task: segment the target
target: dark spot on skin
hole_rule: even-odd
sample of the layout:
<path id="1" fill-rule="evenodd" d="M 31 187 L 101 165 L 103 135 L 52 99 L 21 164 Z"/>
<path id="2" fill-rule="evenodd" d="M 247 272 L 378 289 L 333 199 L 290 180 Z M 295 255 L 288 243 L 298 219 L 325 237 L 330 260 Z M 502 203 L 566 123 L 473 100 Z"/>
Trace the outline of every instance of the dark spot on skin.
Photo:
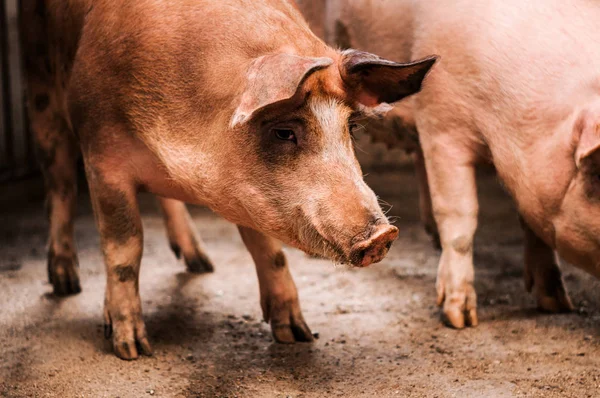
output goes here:
<path id="1" fill-rule="evenodd" d="M 34 101 L 34 105 L 37 112 L 42 112 L 46 110 L 48 108 L 50 101 L 48 94 L 44 93 L 45 94 L 39 94 L 35 96 Z"/>
<path id="2" fill-rule="evenodd" d="M 286 259 L 284 253 L 281 251 L 280 251 L 276 253 L 274 257 L 274 264 L 275 268 L 282 268 L 286 266 Z"/>
<path id="3" fill-rule="evenodd" d="M 114 241 L 120 244 L 124 244 L 132 237 L 137 236 L 141 236 L 141 230 L 138 224 L 139 217 L 137 211 L 129 201 L 125 192 L 101 184 L 98 188 L 100 192 L 98 200 L 100 210 L 105 219 L 102 228 L 102 234 L 105 239 Z"/>
<path id="4" fill-rule="evenodd" d="M 348 49 L 352 47 L 351 42 L 350 36 L 347 28 L 340 20 L 336 20 L 335 25 L 335 36 L 334 38 L 336 46 L 343 50 Z"/>
<path id="5" fill-rule="evenodd" d="M 123 314 L 119 313 L 114 317 L 116 322 L 124 322 L 128 320 L 127 316 L 126 316 Z"/>
<path id="6" fill-rule="evenodd" d="M 65 252 L 70 252 L 71 250 L 71 245 L 67 242 L 63 242 L 62 247 Z"/>
<path id="7" fill-rule="evenodd" d="M 118 265 L 113 268 L 113 272 L 117 275 L 120 282 L 124 282 L 133 281 L 137 279 L 137 273 L 135 270 L 134 266 L 130 265 Z"/>
<path id="8" fill-rule="evenodd" d="M 462 236 L 455 239 L 451 242 L 452 247 L 457 253 L 462 254 L 466 254 L 472 251 L 472 239 L 469 238 L 465 236 Z"/>

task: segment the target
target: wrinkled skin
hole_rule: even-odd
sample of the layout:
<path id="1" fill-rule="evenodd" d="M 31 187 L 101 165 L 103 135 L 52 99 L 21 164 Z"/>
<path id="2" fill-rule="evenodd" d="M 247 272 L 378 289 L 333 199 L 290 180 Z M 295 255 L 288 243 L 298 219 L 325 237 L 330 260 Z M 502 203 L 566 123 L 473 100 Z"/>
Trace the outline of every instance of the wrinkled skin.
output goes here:
<path id="1" fill-rule="evenodd" d="M 353 0 L 341 8 L 339 1 L 331 0 L 327 5 L 329 13 L 324 30 L 329 35 L 342 31 L 358 47 L 398 61 L 415 58 L 428 53 L 438 53 L 442 59 L 425 88 L 414 100 L 413 115 L 423 149 L 434 214 L 443 248 L 437 279 L 438 302 L 449 325 L 460 328 L 477 324 L 476 295 L 473 285 L 473 238 L 477 225 L 478 208 L 474 169 L 477 164 L 492 162 L 505 186 L 517 203 L 525 233 L 525 279 L 527 289 L 535 292 L 540 308 L 550 311 L 569 311 L 572 307 L 554 256 L 554 251 L 569 262 L 600 277 L 600 126 L 600 56 L 598 52 L 600 7 L 593 2 L 532 1 L 528 2 L 494 0 L 477 4 L 463 0 L 437 0 L 433 2 Z"/>
<path id="2" fill-rule="evenodd" d="M 111 338 L 116 355 L 125 360 L 152 353 L 143 320 L 138 281 L 144 234 L 135 194 L 146 190 L 160 197 L 170 244 L 176 256 L 184 258 L 191 272 L 209 272 L 213 269 L 182 202 L 206 205 L 237 225 L 256 266 L 264 317 L 271 325 L 275 339 L 280 342 L 311 341 L 313 337 L 301 314 L 297 292 L 279 240 L 306 251 L 357 266 L 366 266 L 382 260 L 399 231 L 386 220 L 372 191 L 365 185 L 351 142 L 352 118 L 362 112 L 378 112 L 382 103 L 395 101 L 419 91 L 424 77 L 436 60 L 432 57 L 409 64 L 399 64 L 357 51 L 341 52 L 328 47 L 314 36 L 291 2 L 267 0 L 248 3 L 241 0 L 209 1 L 23 0 L 21 9 L 24 62 L 26 71 L 30 114 L 48 189 L 51 234 L 49 256 L 50 279 L 57 294 L 77 293 L 80 289 L 72 233 L 74 205 L 74 160 L 79 148 L 83 157 L 107 271 L 107 282 L 104 312 L 106 338 Z"/>

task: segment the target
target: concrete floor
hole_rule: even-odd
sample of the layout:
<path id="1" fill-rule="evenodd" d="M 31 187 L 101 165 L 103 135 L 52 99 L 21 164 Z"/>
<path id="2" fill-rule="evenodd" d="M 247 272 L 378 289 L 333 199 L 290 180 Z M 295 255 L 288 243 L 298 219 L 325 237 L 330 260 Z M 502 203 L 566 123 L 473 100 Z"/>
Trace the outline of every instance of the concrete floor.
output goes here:
<path id="1" fill-rule="evenodd" d="M 309 258 L 294 249 L 287 249 L 306 321 L 321 336 L 315 343 L 286 346 L 273 343 L 268 326 L 261 322 L 257 282 L 250 255 L 246 252 L 234 226 L 206 210 L 194 207 L 192 213 L 217 270 L 213 275 L 190 276 L 169 250 L 161 219 L 152 198 L 143 197 L 145 245 L 140 284 L 146 322 L 155 354 L 129 363 L 115 358 L 102 332 L 102 307 L 105 278 L 97 234 L 87 197 L 83 194 L 76 228 L 83 292 L 77 296 L 61 299 L 54 297 L 46 280 L 46 220 L 39 200 L 0 209 L 0 396 L 7 397 L 231 397 L 370 397 L 425 396 L 429 397 L 594 396 L 600 395 L 600 283 L 570 266 L 565 266 L 567 284 L 577 310 L 574 314 L 551 315 L 537 313 L 533 298 L 523 289 L 521 235 L 515 211 L 490 174 L 481 178 L 482 214 L 476 244 L 476 286 L 478 293 L 480 324 L 477 328 L 458 331 L 440 325 L 434 286 L 439 251 L 434 250 L 418 222 L 416 189 L 410 168 L 382 174 L 373 173 L 367 178 L 383 199 L 393 205 L 390 215 L 399 216 L 400 237 L 384 262 L 360 271 L 334 266 L 328 261 Z"/>

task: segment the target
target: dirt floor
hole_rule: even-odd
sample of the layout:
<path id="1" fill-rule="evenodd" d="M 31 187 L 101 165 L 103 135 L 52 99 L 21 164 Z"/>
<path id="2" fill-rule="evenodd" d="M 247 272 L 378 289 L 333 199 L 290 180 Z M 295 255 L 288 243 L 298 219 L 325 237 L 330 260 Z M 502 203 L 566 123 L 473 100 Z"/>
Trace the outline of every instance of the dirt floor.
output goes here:
<path id="1" fill-rule="evenodd" d="M 600 396 L 600 282 L 566 265 L 566 281 L 577 310 L 574 314 L 551 315 L 537 313 L 532 296 L 525 292 L 522 277 L 522 239 L 514 209 L 490 174 L 481 178 L 482 211 L 476 245 L 476 276 L 480 321 L 479 327 L 458 331 L 441 326 L 435 300 L 434 283 L 439 252 L 434 249 L 418 222 L 416 189 L 410 168 L 384 173 L 371 173 L 367 178 L 383 199 L 393 205 L 390 215 L 398 216 L 401 235 L 384 262 L 362 270 L 334 266 L 328 261 L 309 258 L 297 250 L 287 250 L 307 323 L 321 336 L 314 344 L 280 345 L 272 342 L 268 325 L 262 322 L 254 266 L 233 225 L 202 208 L 191 209 L 217 271 L 212 275 L 189 276 L 169 249 L 161 219 L 152 198 L 143 197 L 145 245 L 140 284 L 147 326 L 155 354 L 129 363 L 116 358 L 103 337 L 101 317 L 105 279 L 97 234 L 87 197 L 83 194 L 76 228 L 83 290 L 80 295 L 63 299 L 54 297 L 46 280 L 45 240 L 47 227 L 41 201 L 33 201 L 0 211 L 0 397 L 231 397 L 394 397 L 398 396 L 457 397 L 507 397 L 516 396 L 573 397 Z"/>

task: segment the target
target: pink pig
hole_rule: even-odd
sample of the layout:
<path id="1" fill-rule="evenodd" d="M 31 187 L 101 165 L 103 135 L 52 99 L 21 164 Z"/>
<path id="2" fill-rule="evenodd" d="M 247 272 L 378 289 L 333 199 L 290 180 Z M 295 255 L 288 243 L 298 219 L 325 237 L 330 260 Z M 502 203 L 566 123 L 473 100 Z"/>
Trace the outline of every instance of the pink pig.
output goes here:
<path id="1" fill-rule="evenodd" d="M 463 0 L 402 1 L 331 0 L 321 7 L 327 11 L 323 19 L 309 21 L 320 28 L 327 41 L 374 52 L 396 61 L 405 61 L 433 53 L 441 55 L 440 66 L 429 76 L 423 91 L 412 101 L 414 122 L 420 137 L 435 217 L 443 250 L 438 269 L 437 288 L 438 301 L 449 324 L 458 328 L 477 324 L 476 293 L 474 288 L 473 239 L 477 226 L 478 204 L 476 192 L 475 165 L 482 163 L 493 163 L 504 185 L 516 202 L 526 237 L 525 260 L 525 279 L 527 290 L 534 290 L 540 308 L 550 311 L 570 310 L 572 306 L 564 286 L 554 254 L 600 278 L 600 46 L 600 3 L 580 0 L 568 2 L 556 0 L 493 0 L 478 2 Z M 306 1 L 300 4 L 310 9 Z"/>

